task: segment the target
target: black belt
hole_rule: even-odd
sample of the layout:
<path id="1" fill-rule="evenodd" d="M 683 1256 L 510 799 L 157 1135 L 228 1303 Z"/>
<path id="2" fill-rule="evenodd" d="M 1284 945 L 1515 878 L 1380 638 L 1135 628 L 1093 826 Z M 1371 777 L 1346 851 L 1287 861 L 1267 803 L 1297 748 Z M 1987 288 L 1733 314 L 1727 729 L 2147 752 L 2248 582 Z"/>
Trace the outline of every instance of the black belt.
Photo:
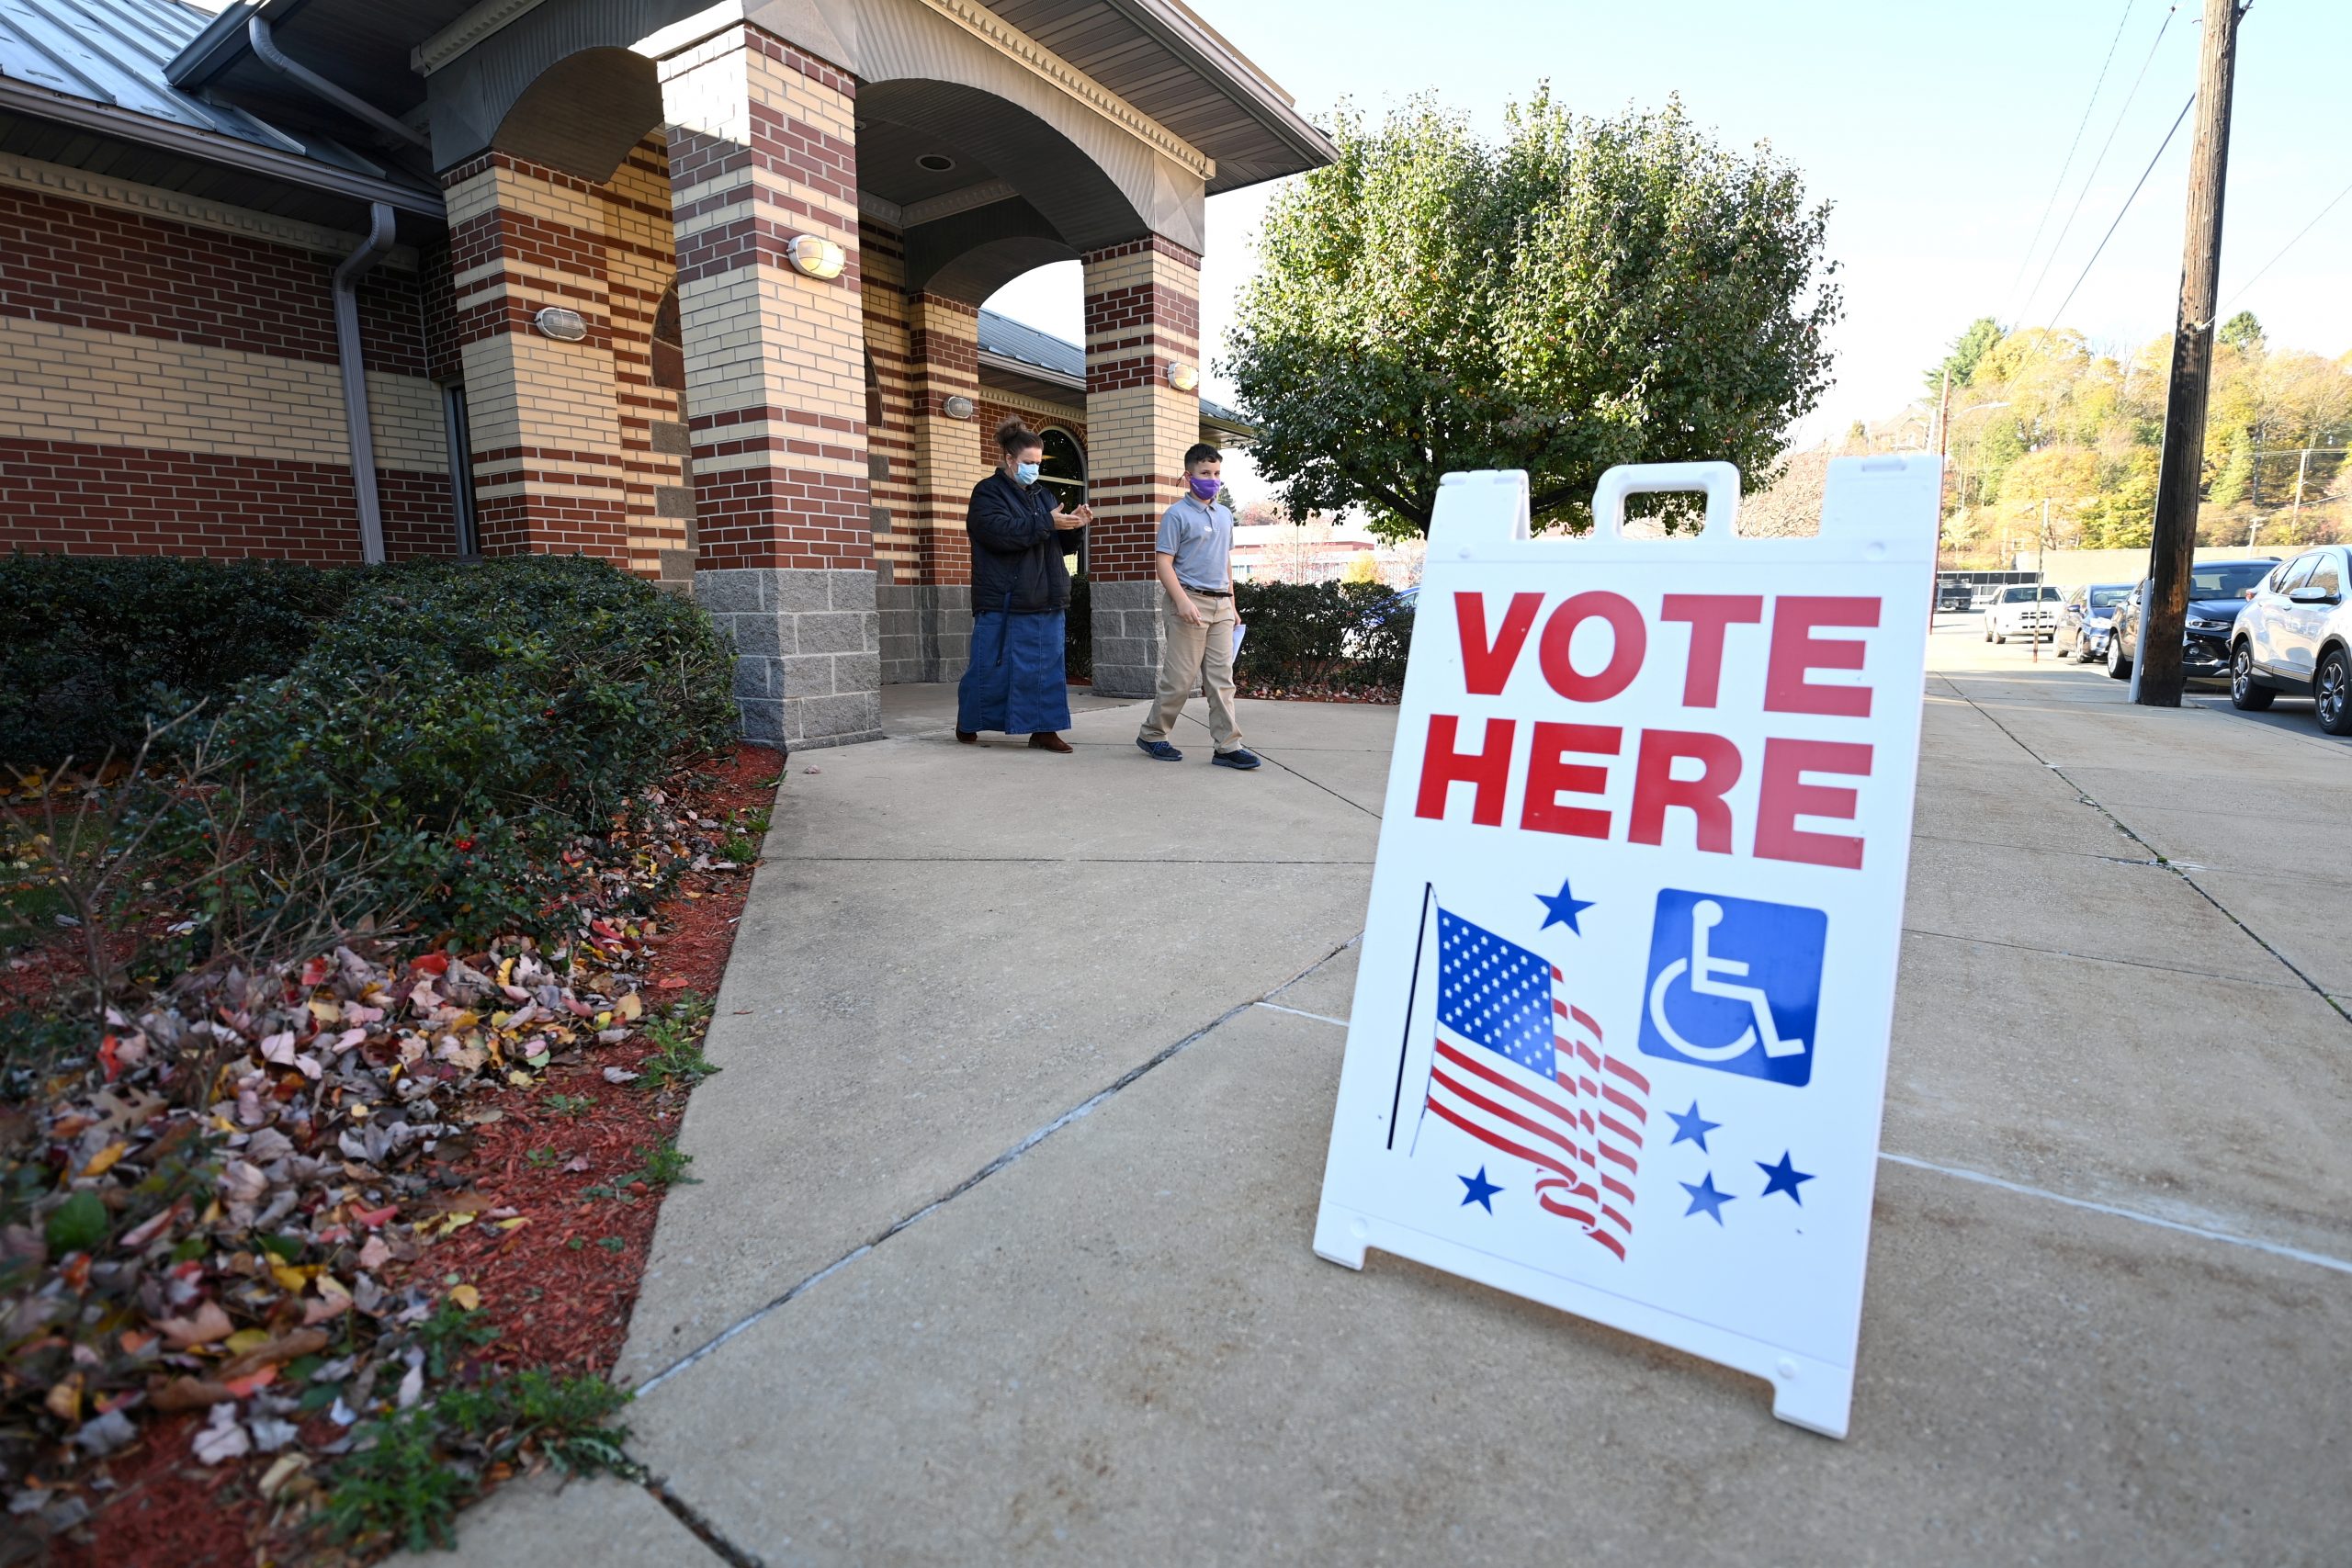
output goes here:
<path id="1" fill-rule="evenodd" d="M 1186 591 L 1190 593 L 1200 596 L 1229 598 L 1233 596 L 1230 590 L 1212 590 L 1196 588 L 1185 583 Z"/>

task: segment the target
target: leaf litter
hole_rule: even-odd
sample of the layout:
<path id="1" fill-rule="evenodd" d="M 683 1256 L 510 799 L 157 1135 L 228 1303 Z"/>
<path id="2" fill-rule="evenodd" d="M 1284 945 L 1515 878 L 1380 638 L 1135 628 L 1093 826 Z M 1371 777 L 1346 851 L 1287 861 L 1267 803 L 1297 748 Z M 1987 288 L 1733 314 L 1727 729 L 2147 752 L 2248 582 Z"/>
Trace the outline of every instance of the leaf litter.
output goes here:
<path id="1" fill-rule="evenodd" d="M 0 1439 L 10 1511 L 0 1530 L 104 1560 L 252 1561 L 254 1544 L 287 1538 L 326 1500 L 333 1468 L 376 1422 L 426 1403 L 430 1384 L 548 1365 L 601 1376 L 618 1355 L 662 1188 L 634 1179 L 645 1147 L 671 1137 L 694 1074 L 640 1074 L 653 1046 L 698 1050 L 750 869 L 725 852 L 733 809 L 764 800 L 781 771 L 773 753 L 744 747 L 710 776 L 654 790 L 596 852 L 571 935 L 546 944 L 517 936 L 472 953 L 357 940 L 285 965 L 202 970 L 179 977 L 134 1011 L 114 1011 L 88 1077 L 0 1123 L 7 1222 L 0 1230 Z M 208 1543 L 180 1505 L 216 1508 Z M 108 1513 L 137 1494 L 143 1504 L 108 1531 Z M 545 1145 L 563 1156 L 537 1169 L 524 1152 Z M 477 1478 L 492 1483 L 514 1468 L 509 1454 Z"/>

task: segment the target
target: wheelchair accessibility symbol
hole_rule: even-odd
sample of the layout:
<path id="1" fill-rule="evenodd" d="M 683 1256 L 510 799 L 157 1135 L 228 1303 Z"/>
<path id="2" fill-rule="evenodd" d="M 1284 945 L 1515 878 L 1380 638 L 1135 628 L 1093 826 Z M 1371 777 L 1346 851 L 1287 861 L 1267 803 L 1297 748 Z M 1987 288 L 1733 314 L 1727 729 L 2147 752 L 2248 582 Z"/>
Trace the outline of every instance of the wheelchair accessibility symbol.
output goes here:
<path id="1" fill-rule="evenodd" d="M 1810 1080 L 1827 917 L 1822 910 L 1668 888 L 1658 892 L 1645 983 L 1639 1045 L 1645 1055 L 1801 1087 Z"/>

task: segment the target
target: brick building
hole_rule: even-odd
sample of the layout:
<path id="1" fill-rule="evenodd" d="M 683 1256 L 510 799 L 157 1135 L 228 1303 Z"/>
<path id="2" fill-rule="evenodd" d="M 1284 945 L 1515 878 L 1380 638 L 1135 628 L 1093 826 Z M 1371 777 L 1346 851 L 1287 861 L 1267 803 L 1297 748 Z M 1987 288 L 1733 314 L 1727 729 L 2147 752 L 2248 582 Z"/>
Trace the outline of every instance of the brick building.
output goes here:
<path id="1" fill-rule="evenodd" d="M 956 673 L 969 614 L 963 506 L 1009 411 L 1047 432 L 1047 477 L 1090 498 L 1097 685 L 1148 694 L 1158 655 L 1148 540 L 1159 512 L 1180 491 L 1182 447 L 1233 423 L 1196 395 L 1204 197 L 1316 165 L 1331 149 L 1273 85 L 1178 0 L 20 0 L 0 7 L 0 549 L 274 556 L 329 564 L 445 555 L 585 550 L 695 594 L 735 637 L 747 730 L 808 746 L 876 734 L 880 684 Z M 1068 344 L 978 310 L 998 287 L 1038 265 L 1082 262 L 1086 342 Z"/>

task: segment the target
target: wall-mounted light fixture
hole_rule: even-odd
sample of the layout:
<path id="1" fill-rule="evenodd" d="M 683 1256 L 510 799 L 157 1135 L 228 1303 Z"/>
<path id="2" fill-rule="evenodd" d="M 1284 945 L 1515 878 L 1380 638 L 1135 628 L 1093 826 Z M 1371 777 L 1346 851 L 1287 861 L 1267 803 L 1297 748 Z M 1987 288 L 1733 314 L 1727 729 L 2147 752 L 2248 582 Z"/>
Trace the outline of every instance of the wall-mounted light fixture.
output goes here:
<path id="1" fill-rule="evenodd" d="M 956 393 L 944 399 L 942 405 L 943 412 L 949 418 L 961 421 L 972 418 L 976 411 L 973 400 Z"/>
<path id="2" fill-rule="evenodd" d="M 820 280 L 829 280 L 840 276 L 846 265 L 845 251 L 838 244 L 817 235 L 804 234 L 794 237 L 788 243 L 787 253 L 791 265 L 804 275 Z"/>
<path id="3" fill-rule="evenodd" d="M 1177 362 L 1170 365 L 1167 375 L 1170 384 L 1180 392 L 1191 392 L 1196 389 L 1199 384 L 1199 373 L 1196 367 L 1187 363 Z"/>
<path id="4" fill-rule="evenodd" d="M 539 310 L 533 317 L 533 324 L 540 333 L 551 339 L 567 342 L 576 342 L 584 339 L 588 333 L 587 323 L 580 312 L 567 308 L 549 305 Z"/>

